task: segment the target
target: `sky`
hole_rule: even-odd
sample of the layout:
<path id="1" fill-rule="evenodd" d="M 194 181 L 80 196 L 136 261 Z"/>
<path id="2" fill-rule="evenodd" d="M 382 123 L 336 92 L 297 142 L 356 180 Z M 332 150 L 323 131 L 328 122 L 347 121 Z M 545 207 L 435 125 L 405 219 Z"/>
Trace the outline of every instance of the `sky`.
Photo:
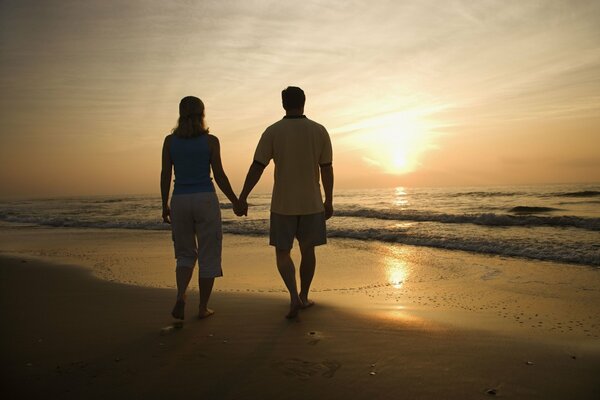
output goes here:
<path id="1" fill-rule="evenodd" d="M 265 128 L 283 117 L 280 91 L 290 85 L 303 87 L 307 97 L 305 115 L 327 127 L 333 143 L 336 188 L 497 185 L 600 182 L 600 1 L 473 0 L 469 1 L 351 1 L 212 1 L 0 0 L 0 196 L 50 196 L 159 193 L 160 156 L 163 139 L 176 125 L 179 99 L 190 94 L 201 98 L 206 106 L 206 119 L 211 132 L 220 138 L 224 167 L 236 191 L 240 190 L 257 142 Z M 269 191 L 272 185 L 272 164 L 256 190 Z"/>

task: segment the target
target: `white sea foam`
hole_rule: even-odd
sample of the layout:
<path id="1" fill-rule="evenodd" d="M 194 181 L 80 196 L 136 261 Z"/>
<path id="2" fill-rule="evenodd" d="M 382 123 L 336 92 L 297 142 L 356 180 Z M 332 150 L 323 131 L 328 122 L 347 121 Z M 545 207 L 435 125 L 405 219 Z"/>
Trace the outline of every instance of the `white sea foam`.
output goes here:
<path id="1" fill-rule="evenodd" d="M 519 215 L 489 213 L 471 214 L 450 214 L 435 212 L 411 210 L 379 210 L 358 208 L 350 209 L 348 208 L 335 211 L 337 216 L 367 218 L 387 220 L 424 222 L 437 222 L 451 224 L 471 224 L 491 226 L 528 226 L 532 227 L 539 226 L 572 227 L 596 231 L 600 231 L 600 218 L 587 218 L 567 215 L 559 216 Z M 539 207 L 530 211 L 531 213 L 538 212 L 538 213 L 550 211 L 551 210 L 539 211 Z"/>
<path id="2" fill-rule="evenodd" d="M 328 237 L 406 244 L 505 256 L 600 266 L 600 208 L 598 204 L 599 186 L 566 186 L 459 189 L 439 189 L 336 191 L 335 196 L 335 217 L 328 221 Z M 161 221 L 160 197 L 156 196 L 106 196 L 100 197 L 51 199 L 18 201 L 0 201 L 0 222 L 56 227 L 108 229 L 167 230 L 171 227 Z M 246 235 L 268 236 L 270 194 L 252 196 L 249 217 L 239 218 L 234 216 L 226 199 L 222 199 L 223 229 L 226 233 Z"/>

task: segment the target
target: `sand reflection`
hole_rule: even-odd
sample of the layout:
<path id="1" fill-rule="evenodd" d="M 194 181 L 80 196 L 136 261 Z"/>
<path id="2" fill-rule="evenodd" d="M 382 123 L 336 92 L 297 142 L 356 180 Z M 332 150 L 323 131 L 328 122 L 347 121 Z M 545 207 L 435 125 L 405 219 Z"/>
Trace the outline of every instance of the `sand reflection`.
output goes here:
<path id="1" fill-rule="evenodd" d="M 394 289 L 401 289 L 409 274 L 409 268 L 406 259 L 410 257 L 409 250 L 392 246 L 387 249 L 388 255 L 385 256 L 384 261 L 384 265 L 387 281 Z"/>

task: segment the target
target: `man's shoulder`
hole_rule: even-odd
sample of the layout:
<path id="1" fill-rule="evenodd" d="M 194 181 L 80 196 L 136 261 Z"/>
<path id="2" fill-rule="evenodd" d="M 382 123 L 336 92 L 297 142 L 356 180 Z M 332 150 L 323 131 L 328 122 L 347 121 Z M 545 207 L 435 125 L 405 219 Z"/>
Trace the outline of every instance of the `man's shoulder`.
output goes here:
<path id="1" fill-rule="evenodd" d="M 281 119 L 279 120 L 278 120 L 269 125 L 265 130 L 265 132 L 275 130 L 284 125 L 285 121 L 285 119 Z"/>
<path id="2" fill-rule="evenodd" d="M 291 120 L 293 124 L 294 122 L 302 122 L 305 127 L 307 125 L 315 128 L 326 131 L 326 128 L 321 124 L 307 117 L 302 118 L 284 118 L 277 121 L 267 127 L 266 130 L 271 130 L 286 129 L 291 126 L 289 124 Z"/>
<path id="3" fill-rule="evenodd" d="M 296 131 L 298 128 L 312 132 L 317 132 L 323 136 L 327 136 L 328 133 L 325 127 L 321 124 L 315 121 L 308 118 L 296 119 L 288 119 L 284 118 L 277 121 L 268 126 L 264 131 L 263 136 L 271 136 L 269 137 L 278 136 L 282 133 Z M 290 121 L 302 121 L 300 126 L 294 124 L 290 125 Z"/>
<path id="4" fill-rule="evenodd" d="M 308 118 L 306 118 L 307 121 L 316 127 L 317 127 L 322 130 L 326 132 L 326 128 L 321 124 L 315 121 Z"/>
<path id="5" fill-rule="evenodd" d="M 275 122 L 268 126 L 267 126 L 262 135 L 265 138 L 274 138 L 275 136 L 279 136 L 280 133 L 285 132 L 289 130 L 289 124 L 288 126 L 286 122 L 287 120 L 286 119 L 282 119 Z"/>

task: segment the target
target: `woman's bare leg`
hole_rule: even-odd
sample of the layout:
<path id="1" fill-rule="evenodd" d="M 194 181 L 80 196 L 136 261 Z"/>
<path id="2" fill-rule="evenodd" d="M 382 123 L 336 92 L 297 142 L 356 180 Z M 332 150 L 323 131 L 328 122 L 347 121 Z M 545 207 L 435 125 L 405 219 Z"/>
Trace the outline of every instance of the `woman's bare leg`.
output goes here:
<path id="1" fill-rule="evenodd" d="M 174 318 L 184 320 L 184 315 L 186 292 L 190 281 L 193 274 L 193 268 L 185 267 L 177 267 L 176 270 L 177 294 L 177 300 L 171 314 Z"/>
<path id="2" fill-rule="evenodd" d="M 204 318 L 214 314 L 213 310 L 207 307 L 214 283 L 214 278 L 199 278 L 200 301 L 199 312 L 199 318 Z"/>
<path id="3" fill-rule="evenodd" d="M 177 267 L 176 270 L 177 295 L 177 301 L 185 301 L 186 292 L 190 282 L 193 275 L 193 268 L 185 267 Z"/>

